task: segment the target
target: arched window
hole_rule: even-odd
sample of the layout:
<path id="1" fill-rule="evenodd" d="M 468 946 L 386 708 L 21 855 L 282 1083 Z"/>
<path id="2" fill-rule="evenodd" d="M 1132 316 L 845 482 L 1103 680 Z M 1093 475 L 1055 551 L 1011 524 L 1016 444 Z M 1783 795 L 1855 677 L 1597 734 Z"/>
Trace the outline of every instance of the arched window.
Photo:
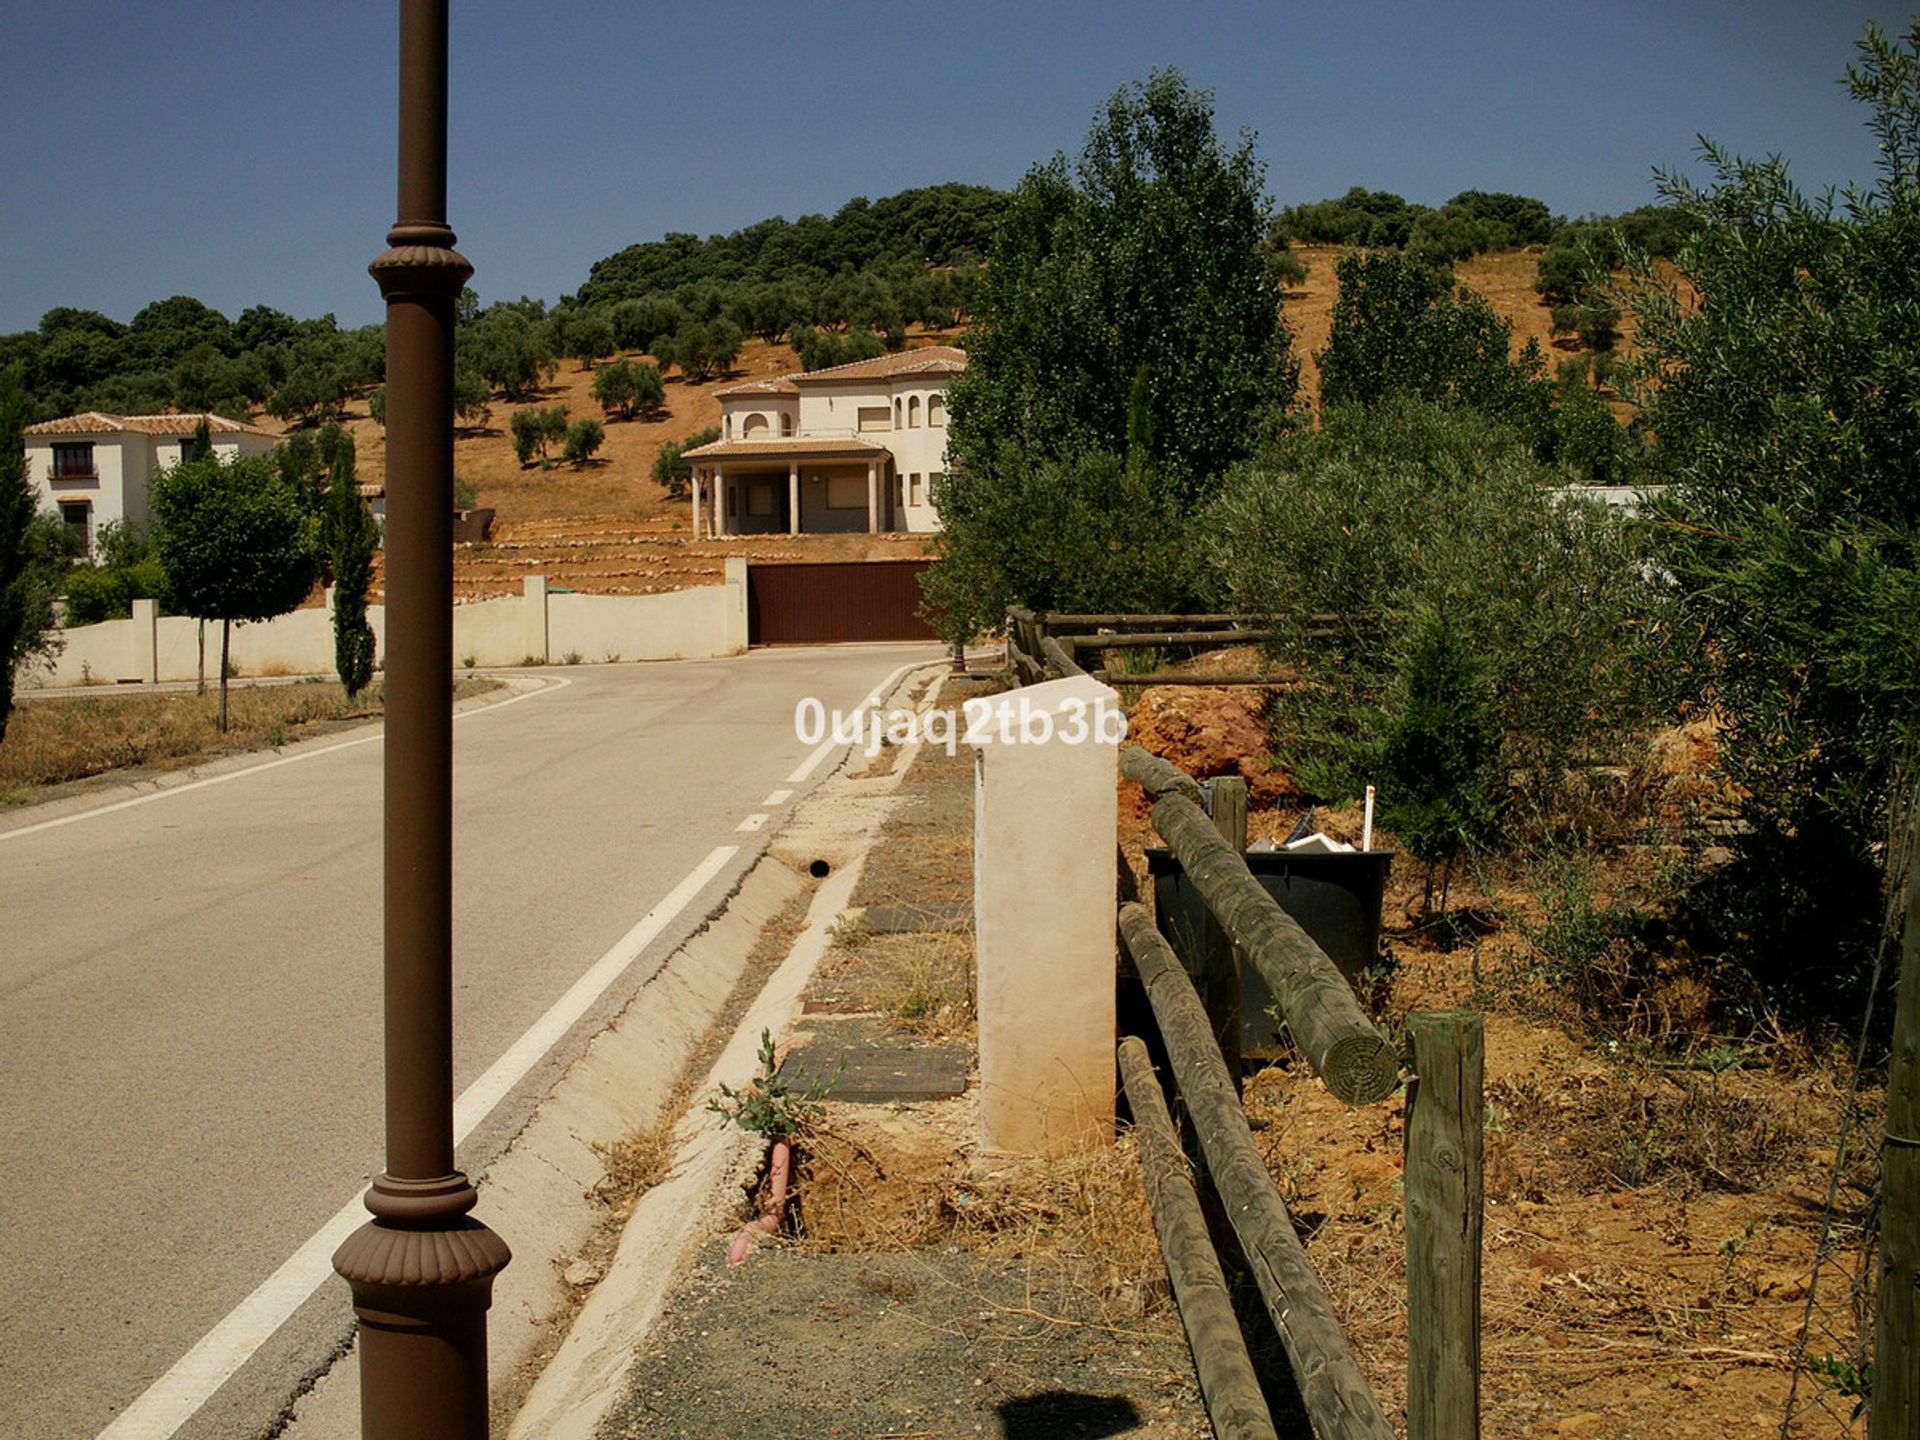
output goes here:
<path id="1" fill-rule="evenodd" d="M 794 418 L 790 412 L 782 412 L 780 417 L 781 423 L 781 435 L 790 437 L 793 433 L 794 427 Z"/>
<path id="2" fill-rule="evenodd" d="M 928 426 L 933 427 L 944 427 L 946 422 L 944 395 L 936 393 L 929 397 L 928 404 Z"/>
<path id="3" fill-rule="evenodd" d="M 766 433 L 769 429 L 769 423 L 767 417 L 763 414 L 756 412 L 746 417 L 743 432 L 744 437 L 750 438 L 757 434 Z"/>
<path id="4" fill-rule="evenodd" d="M 920 424 L 920 397 L 916 395 L 909 398 L 907 404 L 907 422 L 908 428 L 918 428 Z"/>
<path id="5" fill-rule="evenodd" d="M 902 428 L 902 405 L 900 399 L 896 398 L 893 402 L 893 418 L 894 428 L 898 429 Z"/>

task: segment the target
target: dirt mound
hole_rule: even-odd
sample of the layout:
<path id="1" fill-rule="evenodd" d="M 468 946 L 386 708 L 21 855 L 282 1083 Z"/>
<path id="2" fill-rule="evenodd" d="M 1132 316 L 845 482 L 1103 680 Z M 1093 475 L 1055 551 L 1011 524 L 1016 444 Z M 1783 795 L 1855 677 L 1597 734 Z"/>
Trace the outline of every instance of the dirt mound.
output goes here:
<path id="1" fill-rule="evenodd" d="M 1738 791 L 1719 772 L 1719 724 L 1710 717 L 1662 730 L 1651 739 L 1644 754 L 1635 762 L 1630 779 L 1631 787 L 1653 816 L 1666 824 L 1681 824 L 1694 819 L 1724 818 L 1737 810 Z"/>
<path id="2" fill-rule="evenodd" d="M 1237 774 L 1248 782 L 1250 809 L 1271 808 L 1296 794 L 1290 775 L 1272 767 L 1265 716 L 1266 694 L 1249 688 L 1169 687 L 1148 688 L 1129 714 L 1129 740 L 1201 779 Z M 1123 798 L 1140 815 L 1146 812 L 1143 793 L 1136 786 L 1123 782 Z"/>

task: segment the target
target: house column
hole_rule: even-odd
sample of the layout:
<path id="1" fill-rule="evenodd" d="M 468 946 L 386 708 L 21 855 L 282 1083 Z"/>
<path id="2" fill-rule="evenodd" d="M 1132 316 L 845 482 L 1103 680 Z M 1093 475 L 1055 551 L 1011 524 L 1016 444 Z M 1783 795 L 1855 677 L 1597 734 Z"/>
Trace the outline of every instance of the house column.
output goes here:
<path id="1" fill-rule="evenodd" d="M 696 464 L 691 471 L 693 539 L 699 539 L 702 526 L 702 510 L 703 496 L 702 469 Z"/>
<path id="2" fill-rule="evenodd" d="M 724 466 L 716 465 L 713 470 L 713 519 L 712 536 L 718 537 L 728 533 L 725 510 L 727 489 L 727 479 Z"/>
<path id="3" fill-rule="evenodd" d="M 795 535 L 801 533 L 801 496 L 800 467 L 797 460 L 789 463 L 789 533 Z"/>
<path id="4" fill-rule="evenodd" d="M 868 490 L 868 533 L 876 533 L 880 530 L 879 515 L 879 466 L 877 461 L 869 460 L 867 468 Z"/>

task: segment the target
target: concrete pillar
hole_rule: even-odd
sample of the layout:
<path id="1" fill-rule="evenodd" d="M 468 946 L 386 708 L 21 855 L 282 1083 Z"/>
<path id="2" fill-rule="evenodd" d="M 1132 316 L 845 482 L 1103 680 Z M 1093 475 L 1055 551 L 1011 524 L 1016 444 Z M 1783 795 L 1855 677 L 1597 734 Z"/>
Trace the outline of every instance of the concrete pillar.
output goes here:
<path id="1" fill-rule="evenodd" d="M 876 533 L 880 529 L 879 516 L 879 506 L 880 502 L 878 476 L 879 470 L 878 461 L 869 461 L 867 469 L 868 491 L 868 533 Z"/>
<path id="2" fill-rule="evenodd" d="M 799 463 L 795 461 L 790 463 L 789 474 L 789 533 L 796 535 L 801 533 L 801 488 Z"/>
<path id="3" fill-rule="evenodd" d="M 155 599 L 136 599 L 131 602 L 132 649 L 130 659 L 132 677 L 144 683 L 158 682 L 157 637 L 158 605 Z M 328 590 L 328 609 L 331 610 L 333 592 Z"/>
<path id="4" fill-rule="evenodd" d="M 733 654 L 745 653 L 749 646 L 748 562 L 745 558 L 728 556 L 724 561 L 727 609 L 722 653 Z"/>
<path id="5" fill-rule="evenodd" d="M 1030 1155 L 1060 1155 L 1112 1137 L 1115 1078 L 1116 887 L 1113 870 L 1120 704 L 1113 689 L 1080 675 L 967 703 L 967 723 L 982 743 L 976 752 L 976 941 L 981 1145 L 984 1150 Z"/>
<path id="6" fill-rule="evenodd" d="M 712 534 L 716 537 L 729 533 L 726 511 L 728 483 L 724 467 L 716 465 L 713 471 L 714 504 L 713 509 L 714 522 Z"/>
<path id="7" fill-rule="evenodd" d="M 700 538 L 703 522 L 702 506 L 703 490 L 701 467 L 695 466 L 692 470 L 691 484 L 692 488 L 692 527 L 694 540 Z"/>
<path id="8" fill-rule="evenodd" d="M 548 580 L 543 576 L 528 576 L 523 578 L 523 618 L 525 653 L 527 658 L 537 663 L 546 664 L 549 657 Z"/>

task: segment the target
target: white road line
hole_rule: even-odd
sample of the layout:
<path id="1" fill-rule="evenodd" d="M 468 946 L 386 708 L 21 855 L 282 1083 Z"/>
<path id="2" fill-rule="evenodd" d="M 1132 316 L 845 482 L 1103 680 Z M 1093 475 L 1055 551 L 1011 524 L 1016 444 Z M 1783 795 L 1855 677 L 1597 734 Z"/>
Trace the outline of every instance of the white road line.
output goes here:
<path id="1" fill-rule="evenodd" d="M 751 833 L 757 831 L 766 823 L 768 817 L 764 812 L 748 815 L 736 828 L 738 833 Z"/>
<path id="2" fill-rule="evenodd" d="M 0 832 L 1 842 L 121 811 L 364 745 L 376 743 L 385 738 L 383 727 L 379 732 L 278 758 L 240 769 L 168 787 L 102 806 Z M 457 713 L 453 718 L 457 720 L 473 715 L 486 714 L 569 685 L 571 680 L 560 678 L 553 683 L 487 706 Z"/>
<path id="3" fill-rule="evenodd" d="M 777 808 L 785 803 L 794 793 L 792 789 L 783 788 L 772 791 L 762 802 L 763 807 L 770 808 Z"/>
<path id="4" fill-rule="evenodd" d="M 369 1216 L 357 1195 L 103 1430 L 96 1440 L 169 1440 L 333 1274 L 330 1256 Z M 592 966 L 496 1062 L 457 1098 L 454 1117 L 456 1144 L 464 1140 L 646 949 L 697 897 L 738 852 L 737 846 L 720 846 L 711 853 Z"/>
<path id="5" fill-rule="evenodd" d="M 820 744 L 786 779 L 786 784 L 796 786 L 805 782 L 826 759 L 845 743 L 828 739 Z M 902 677 L 911 671 L 938 662 L 923 661 L 908 663 L 897 668 L 877 685 L 854 708 L 855 712 L 866 710 L 877 705 Z"/>

